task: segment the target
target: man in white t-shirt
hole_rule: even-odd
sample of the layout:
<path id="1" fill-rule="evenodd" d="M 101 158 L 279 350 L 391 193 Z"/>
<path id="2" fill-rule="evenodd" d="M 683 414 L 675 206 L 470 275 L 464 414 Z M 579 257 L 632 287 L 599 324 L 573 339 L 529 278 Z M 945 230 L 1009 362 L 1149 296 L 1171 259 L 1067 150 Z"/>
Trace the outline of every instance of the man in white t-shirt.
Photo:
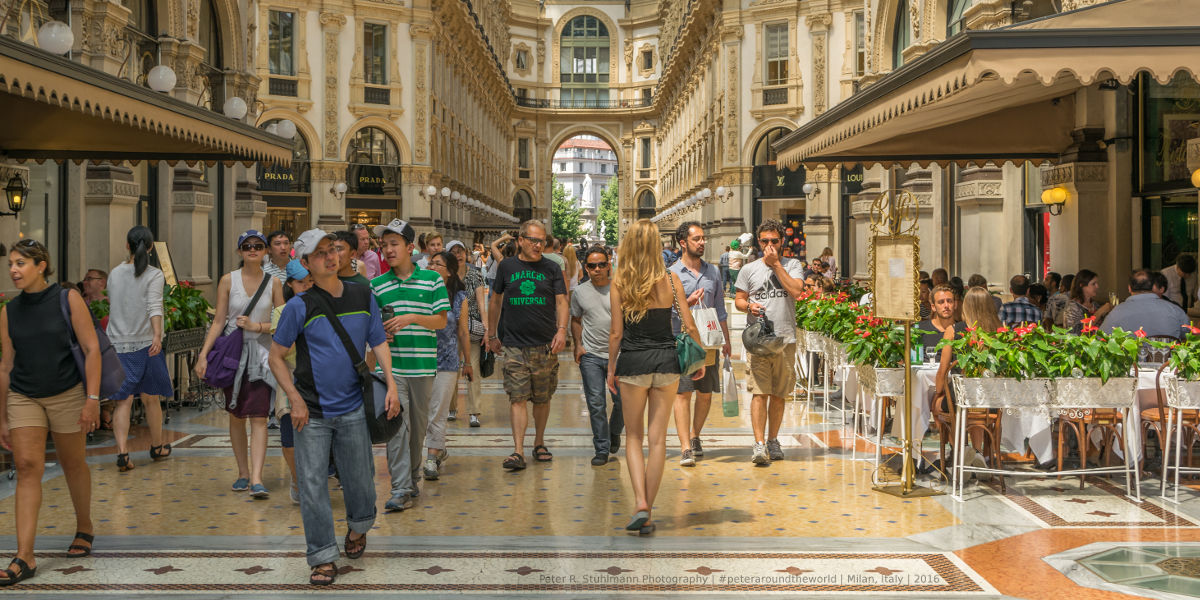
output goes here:
<path id="1" fill-rule="evenodd" d="M 739 273 L 736 283 L 735 308 L 747 313 L 747 326 L 764 317 L 770 322 L 776 335 L 784 339 L 787 344 L 780 353 L 768 355 L 750 354 L 746 389 L 752 394 L 751 417 L 755 441 L 751 460 L 757 465 L 769 465 L 771 461 L 785 459 L 777 436 L 784 416 L 784 399 L 793 392 L 795 384 L 795 303 L 804 290 L 802 264 L 797 260 L 779 256 L 785 227 L 774 219 L 762 222 L 757 231 L 758 242 L 763 252 L 763 259 L 746 264 Z"/>

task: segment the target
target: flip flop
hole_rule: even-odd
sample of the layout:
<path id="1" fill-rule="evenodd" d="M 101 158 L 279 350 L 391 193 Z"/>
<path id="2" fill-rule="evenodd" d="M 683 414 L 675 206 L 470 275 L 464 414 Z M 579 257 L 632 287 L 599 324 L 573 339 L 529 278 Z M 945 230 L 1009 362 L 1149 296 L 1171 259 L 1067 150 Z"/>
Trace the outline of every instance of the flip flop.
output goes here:
<path id="1" fill-rule="evenodd" d="M 534 447 L 533 453 L 535 459 L 539 462 L 548 462 L 553 460 L 553 456 L 545 445 L 538 445 Z"/>
<path id="2" fill-rule="evenodd" d="M 645 524 L 650 519 L 650 515 L 649 511 L 643 511 L 637 511 L 634 516 L 633 520 L 626 526 L 626 530 L 631 531 L 639 531 Z"/>
<path id="3" fill-rule="evenodd" d="M 639 536 L 647 536 L 653 533 L 656 528 L 656 524 L 650 523 L 639 528 Z"/>

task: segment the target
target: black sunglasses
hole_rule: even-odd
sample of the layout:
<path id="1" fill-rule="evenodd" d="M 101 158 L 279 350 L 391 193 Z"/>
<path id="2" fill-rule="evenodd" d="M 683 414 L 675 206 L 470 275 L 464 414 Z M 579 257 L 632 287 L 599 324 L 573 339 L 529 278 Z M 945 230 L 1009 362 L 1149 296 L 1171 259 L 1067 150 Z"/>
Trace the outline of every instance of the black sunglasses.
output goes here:
<path id="1" fill-rule="evenodd" d="M 779 244 L 783 241 L 779 238 L 771 238 L 765 239 L 761 238 L 758 240 L 760 244 Z"/>
<path id="2" fill-rule="evenodd" d="M 363 230 L 367 229 L 367 225 L 360 223 L 356 223 L 350 226 L 350 230 L 353 231 Z"/>
<path id="3" fill-rule="evenodd" d="M 262 251 L 267 247 L 263 244 L 259 243 L 260 244 L 244 244 L 240 246 L 241 251 L 245 252 L 256 251 Z"/>
<path id="4" fill-rule="evenodd" d="M 610 264 L 607 262 L 592 263 L 588 262 L 590 263 L 586 263 L 586 268 L 590 270 L 591 269 L 598 269 L 607 268 Z"/>

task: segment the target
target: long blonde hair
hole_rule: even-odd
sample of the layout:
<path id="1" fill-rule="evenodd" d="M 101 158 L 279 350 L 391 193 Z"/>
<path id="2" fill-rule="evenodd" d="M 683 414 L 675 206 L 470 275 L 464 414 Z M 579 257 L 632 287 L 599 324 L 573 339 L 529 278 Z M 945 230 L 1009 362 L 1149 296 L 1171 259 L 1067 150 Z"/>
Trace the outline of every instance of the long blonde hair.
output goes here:
<path id="1" fill-rule="evenodd" d="M 568 283 L 574 282 L 579 277 L 579 264 L 574 244 L 568 243 L 564 249 L 563 256 L 566 268 L 565 273 Z"/>
<path id="2" fill-rule="evenodd" d="M 629 322 L 639 322 L 645 315 L 652 301 L 654 285 L 667 273 L 662 257 L 658 227 L 648 219 L 638 219 L 622 237 L 620 259 L 614 284 L 620 295 L 623 315 Z"/>
<path id="3" fill-rule="evenodd" d="M 983 287 L 976 286 L 970 288 L 966 293 L 963 303 L 963 319 L 968 326 L 973 327 L 989 332 L 995 332 L 1002 324 L 999 319 L 997 309 L 990 293 Z"/>

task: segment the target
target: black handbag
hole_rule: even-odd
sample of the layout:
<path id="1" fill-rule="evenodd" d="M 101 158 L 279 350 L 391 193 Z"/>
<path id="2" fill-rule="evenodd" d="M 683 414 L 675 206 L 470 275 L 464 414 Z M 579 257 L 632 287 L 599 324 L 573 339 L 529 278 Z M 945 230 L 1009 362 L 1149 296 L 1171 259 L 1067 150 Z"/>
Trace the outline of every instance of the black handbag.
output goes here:
<path id="1" fill-rule="evenodd" d="M 488 349 L 486 344 L 481 344 L 479 364 L 479 377 L 484 378 L 488 378 L 494 373 L 495 365 L 495 354 Z"/>
<path id="2" fill-rule="evenodd" d="M 121 362 L 105 331 L 89 310 L 89 315 L 96 333 L 101 362 L 99 397 L 107 399 L 112 398 L 123 386 L 126 375 Z M 60 308 L 65 319 L 70 333 L 70 346 L 81 380 L 86 388 L 87 381 L 86 366 L 86 357 L 78 342 L 71 317 L 71 313 L 69 305 L 69 290 L 63 289 L 60 296 Z"/>
<path id="3" fill-rule="evenodd" d="M 391 440 L 403 425 L 402 410 L 393 418 L 388 419 L 386 404 L 387 384 L 384 375 L 377 373 L 369 368 L 359 350 L 355 348 L 354 344 L 329 302 L 320 292 L 310 293 L 305 295 L 315 299 L 341 341 L 359 376 L 363 392 L 364 409 L 368 428 L 372 444 L 383 444 Z"/>

